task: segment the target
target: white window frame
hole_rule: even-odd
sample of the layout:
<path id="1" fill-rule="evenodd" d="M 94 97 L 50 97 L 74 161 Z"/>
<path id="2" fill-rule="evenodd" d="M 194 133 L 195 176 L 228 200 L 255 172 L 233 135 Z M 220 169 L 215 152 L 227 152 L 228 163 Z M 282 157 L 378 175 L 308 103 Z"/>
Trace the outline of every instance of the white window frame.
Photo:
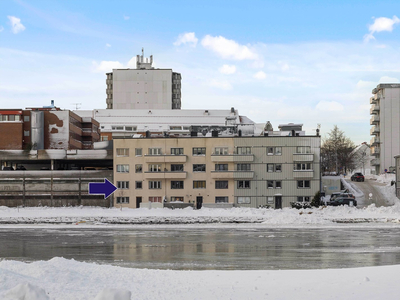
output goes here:
<path id="1" fill-rule="evenodd" d="M 116 151 L 116 156 L 119 157 L 129 157 L 129 148 L 117 148 Z"/>
<path id="2" fill-rule="evenodd" d="M 214 155 L 228 155 L 228 147 L 215 147 L 214 151 Z"/>
<path id="3" fill-rule="evenodd" d="M 149 164 L 149 166 L 148 171 L 151 172 L 161 172 L 161 164 Z"/>
<path id="4" fill-rule="evenodd" d="M 116 197 L 116 203 L 119 204 L 129 204 L 129 197 Z"/>
<path id="5" fill-rule="evenodd" d="M 240 196 L 242 197 L 237 197 L 237 203 L 240 204 L 250 204 L 251 202 L 251 197 L 247 196 Z"/>
<path id="6" fill-rule="evenodd" d="M 183 155 L 184 153 L 184 148 L 171 148 L 171 155 Z"/>
<path id="7" fill-rule="evenodd" d="M 149 189 L 161 189 L 161 181 L 149 181 Z"/>
<path id="8" fill-rule="evenodd" d="M 129 181 L 117 181 L 117 188 L 120 189 L 129 189 Z"/>
<path id="9" fill-rule="evenodd" d="M 117 167 L 117 173 L 129 173 L 129 164 L 118 164 Z"/>
<path id="10" fill-rule="evenodd" d="M 142 148 L 135 148 L 135 156 L 142 156 Z"/>
<path id="11" fill-rule="evenodd" d="M 148 155 L 152 156 L 155 155 L 162 155 L 162 153 L 161 148 L 148 148 Z"/>
<path id="12" fill-rule="evenodd" d="M 250 189 L 250 180 L 238 180 L 237 183 L 237 189 Z"/>
<path id="13" fill-rule="evenodd" d="M 194 181 L 193 182 L 193 189 L 205 189 L 206 187 L 206 181 L 202 180 L 196 180 Z"/>

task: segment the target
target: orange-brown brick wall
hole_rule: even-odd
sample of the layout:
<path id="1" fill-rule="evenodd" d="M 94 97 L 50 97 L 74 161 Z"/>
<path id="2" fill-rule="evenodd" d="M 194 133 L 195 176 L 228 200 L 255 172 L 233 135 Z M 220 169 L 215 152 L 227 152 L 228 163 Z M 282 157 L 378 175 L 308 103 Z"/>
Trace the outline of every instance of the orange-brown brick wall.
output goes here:
<path id="1" fill-rule="evenodd" d="M 3 150 L 23 150 L 23 123 L 21 122 L 15 123 L 1 122 L 0 125 L 0 149 Z"/>

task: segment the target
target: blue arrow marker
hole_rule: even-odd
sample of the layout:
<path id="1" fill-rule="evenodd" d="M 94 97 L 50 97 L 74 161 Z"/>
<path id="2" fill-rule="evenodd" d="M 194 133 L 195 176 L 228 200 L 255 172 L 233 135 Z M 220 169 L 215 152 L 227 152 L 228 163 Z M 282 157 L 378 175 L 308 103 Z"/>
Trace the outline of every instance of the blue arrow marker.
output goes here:
<path id="1" fill-rule="evenodd" d="M 104 183 L 89 183 L 89 194 L 104 194 L 104 198 L 106 199 L 107 198 L 117 190 L 117 187 L 112 184 L 109 180 L 105 179 Z"/>

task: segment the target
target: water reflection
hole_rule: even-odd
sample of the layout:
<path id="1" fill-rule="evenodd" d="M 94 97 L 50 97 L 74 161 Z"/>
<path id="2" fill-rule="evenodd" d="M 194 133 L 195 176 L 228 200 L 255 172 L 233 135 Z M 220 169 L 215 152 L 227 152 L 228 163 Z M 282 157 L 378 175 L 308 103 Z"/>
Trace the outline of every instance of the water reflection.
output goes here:
<path id="1" fill-rule="evenodd" d="M 0 258 L 28 261 L 50 259 L 56 256 L 94 262 L 141 268 L 174 269 L 192 269 L 196 270 L 211 269 L 222 269 L 226 270 L 237 269 L 310 269 L 355 267 L 400 264 L 400 239 L 396 228 L 380 229 L 288 229 L 247 229 L 242 227 L 232 228 L 203 228 L 199 227 L 181 228 L 147 228 L 133 227 L 129 229 L 86 229 L 82 228 L 66 229 L 0 229 Z"/>

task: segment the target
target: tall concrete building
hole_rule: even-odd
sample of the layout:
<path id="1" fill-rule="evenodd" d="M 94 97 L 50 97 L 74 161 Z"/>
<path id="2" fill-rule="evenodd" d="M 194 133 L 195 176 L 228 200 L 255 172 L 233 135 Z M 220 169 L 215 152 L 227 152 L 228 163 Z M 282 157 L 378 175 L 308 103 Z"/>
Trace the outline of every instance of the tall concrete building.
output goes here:
<path id="1" fill-rule="evenodd" d="M 136 69 L 113 69 L 113 72 L 107 73 L 107 77 L 106 81 L 107 87 L 106 91 L 107 97 L 106 101 L 107 105 L 107 109 L 163 109 L 168 110 L 181 108 L 181 74 L 172 71 L 172 69 L 156 69 L 152 67 L 153 59 L 153 55 L 146 59 L 142 48 L 142 55 L 137 55 Z"/>
<path id="2" fill-rule="evenodd" d="M 400 154 L 400 84 L 379 84 L 372 92 L 373 96 L 370 100 L 371 107 L 370 112 L 372 116 L 370 122 L 372 126 L 370 133 L 374 136 L 371 140 L 372 149 L 371 154 L 376 157 L 371 161 L 371 165 L 375 168 L 376 175 L 386 171 L 391 171 L 395 169 L 395 156 Z"/>

